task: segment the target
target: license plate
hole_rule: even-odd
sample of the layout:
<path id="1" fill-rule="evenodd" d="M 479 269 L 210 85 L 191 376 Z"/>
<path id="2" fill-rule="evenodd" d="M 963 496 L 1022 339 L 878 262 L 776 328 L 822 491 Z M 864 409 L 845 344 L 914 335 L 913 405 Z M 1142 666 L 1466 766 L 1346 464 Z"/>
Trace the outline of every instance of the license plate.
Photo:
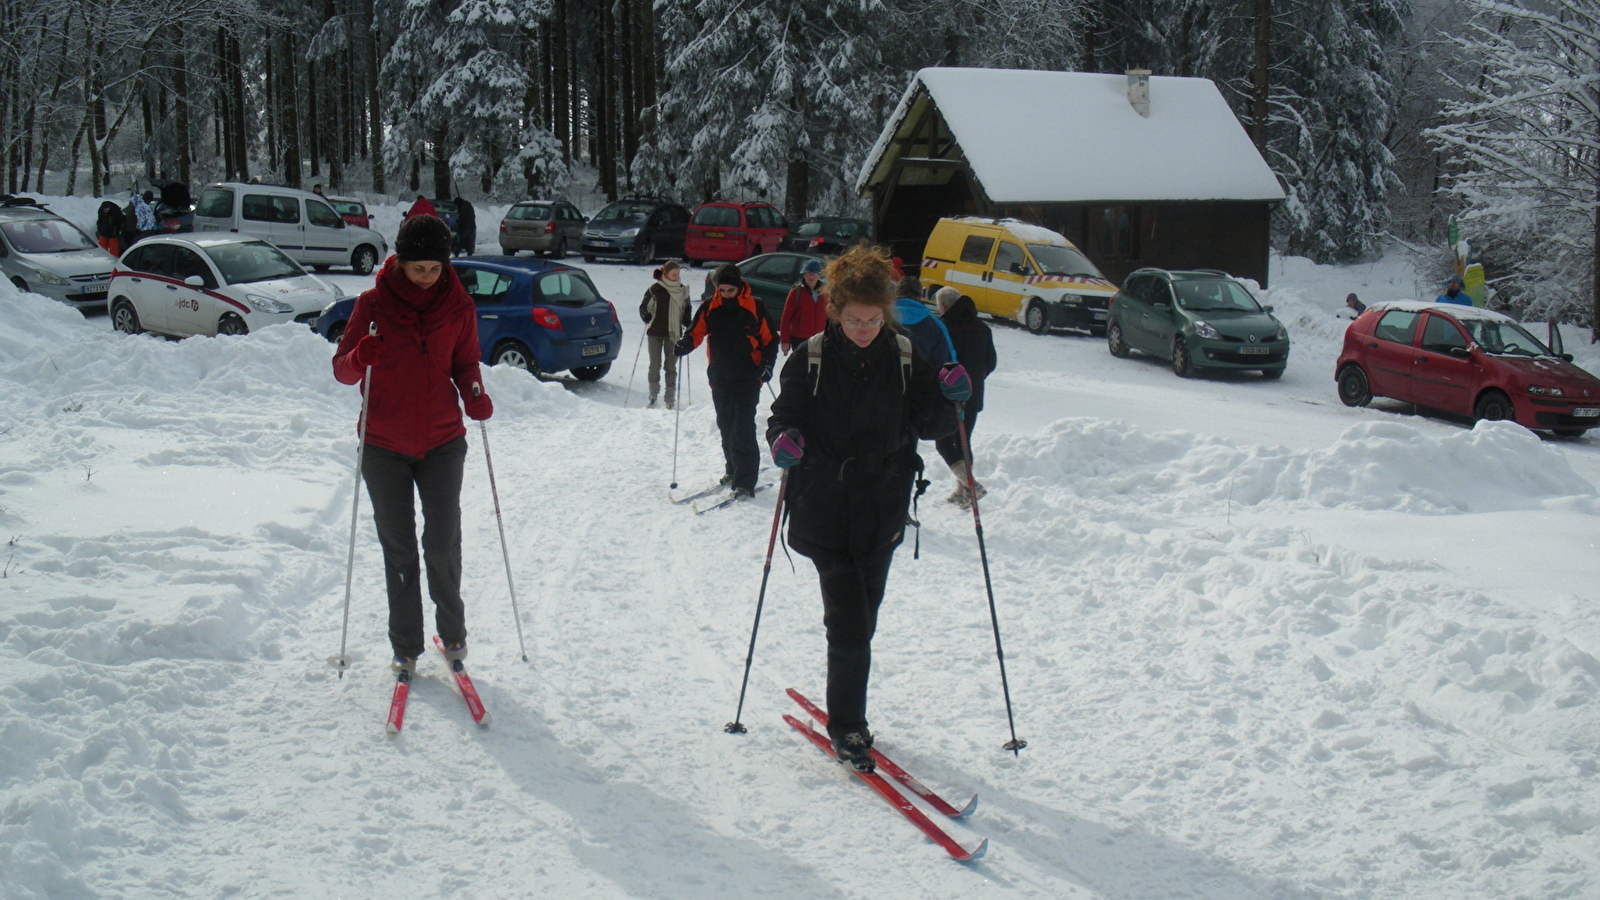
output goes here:
<path id="1" fill-rule="evenodd" d="M 726 236 L 724 232 L 706 232 L 705 236 L 708 238 L 716 238 L 718 239 L 723 238 Z"/>
<path id="2" fill-rule="evenodd" d="M 602 355 L 606 352 L 606 344 L 587 345 L 582 349 L 581 354 L 584 357 L 590 357 Z"/>
<path id="3" fill-rule="evenodd" d="M 104 299 L 107 293 L 107 289 L 102 288 L 96 289 L 87 289 L 82 292 L 81 296 L 86 299 Z"/>
<path id="4" fill-rule="evenodd" d="M 1263 346 L 1246 346 L 1239 349 L 1240 355 L 1265 355 L 1271 353 L 1271 348 Z"/>
<path id="5" fill-rule="evenodd" d="M 1600 408 L 1577 408 L 1572 411 L 1572 415 L 1579 417 L 1600 417 Z"/>
<path id="6" fill-rule="evenodd" d="M 1093 318 L 1096 320 L 1106 320 L 1108 316 L 1108 311 L 1093 311 Z"/>

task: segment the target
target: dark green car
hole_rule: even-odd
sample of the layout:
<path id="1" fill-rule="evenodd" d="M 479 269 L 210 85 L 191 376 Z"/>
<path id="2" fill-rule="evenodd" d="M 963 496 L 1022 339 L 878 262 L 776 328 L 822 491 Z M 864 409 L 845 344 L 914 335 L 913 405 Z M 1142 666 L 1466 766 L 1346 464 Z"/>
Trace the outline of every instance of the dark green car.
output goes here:
<path id="1" fill-rule="evenodd" d="M 1202 370 L 1259 370 L 1265 378 L 1280 378 L 1287 362 L 1290 340 L 1286 329 L 1272 314 L 1272 307 L 1261 307 L 1244 287 L 1225 273 L 1210 270 L 1178 271 L 1144 268 L 1128 275 L 1120 291 L 1112 298 L 1106 332 L 1109 352 L 1122 359 L 1136 349 L 1171 361 L 1175 374 L 1187 378 Z"/>
<path id="2" fill-rule="evenodd" d="M 790 290 L 800 279 L 800 268 L 809 260 L 826 261 L 818 254 L 790 252 L 776 252 L 756 255 L 737 263 L 745 282 L 750 286 L 752 294 L 762 304 L 775 334 L 780 323 L 785 301 Z M 712 278 L 713 270 L 706 275 L 701 297 L 702 303 L 712 295 Z"/>

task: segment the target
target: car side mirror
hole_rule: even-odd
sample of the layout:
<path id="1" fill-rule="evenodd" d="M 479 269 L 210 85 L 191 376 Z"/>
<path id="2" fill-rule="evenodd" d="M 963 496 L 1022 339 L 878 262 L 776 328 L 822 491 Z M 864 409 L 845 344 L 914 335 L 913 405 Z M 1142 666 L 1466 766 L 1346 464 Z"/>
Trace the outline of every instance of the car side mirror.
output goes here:
<path id="1" fill-rule="evenodd" d="M 1275 307 L 1272 305 L 1265 305 L 1261 307 L 1264 313 L 1271 314 L 1275 311 Z"/>
<path id="2" fill-rule="evenodd" d="M 198 275 L 190 275 L 184 279 L 184 284 L 193 287 L 204 287 L 205 283 L 204 279 Z"/>
<path id="3" fill-rule="evenodd" d="M 1470 348 L 1455 346 L 1448 349 L 1448 354 L 1459 359 L 1468 359 L 1471 355 Z"/>
<path id="4" fill-rule="evenodd" d="M 1570 353 L 1561 353 L 1559 355 L 1561 359 L 1565 361 L 1570 363 L 1574 361 L 1574 355 Z"/>

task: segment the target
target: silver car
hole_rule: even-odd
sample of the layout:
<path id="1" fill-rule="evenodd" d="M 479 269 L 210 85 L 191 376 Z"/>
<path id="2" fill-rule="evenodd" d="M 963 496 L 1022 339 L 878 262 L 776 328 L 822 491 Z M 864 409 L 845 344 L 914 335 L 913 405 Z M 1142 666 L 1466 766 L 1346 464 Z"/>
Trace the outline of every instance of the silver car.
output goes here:
<path id="1" fill-rule="evenodd" d="M 111 272 L 118 260 L 73 224 L 42 208 L 25 206 L 0 207 L 0 274 L 18 288 L 64 302 L 81 309 L 105 309 Z"/>
<path id="2" fill-rule="evenodd" d="M 514 255 L 520 250 L 530 250 L 560 259 L 567 257 L 569 249 L 581 245 L 586 220 L 572 204 L 562 201 L 525 200 L 517 203 L 508 210 L 500 225 L 498 238 L 503 255 Z"/>

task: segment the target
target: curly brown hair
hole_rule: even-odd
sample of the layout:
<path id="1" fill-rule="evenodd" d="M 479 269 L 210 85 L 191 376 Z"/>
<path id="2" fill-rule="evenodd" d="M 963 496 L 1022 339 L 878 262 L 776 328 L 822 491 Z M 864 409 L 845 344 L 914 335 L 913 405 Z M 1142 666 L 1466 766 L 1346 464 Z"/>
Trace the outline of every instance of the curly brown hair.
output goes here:
<path id="1" fill-rule="evenodd" d="M 828 261 L 824 270 L 826 310 L 831 319 L 838 320 L 844 306 L 851 302 L 880 308 L 888 315 L 894 304 L 896 280 L 888 249 L 881 246 L 859 244 L 849 248 L 843 254 Z"/>

